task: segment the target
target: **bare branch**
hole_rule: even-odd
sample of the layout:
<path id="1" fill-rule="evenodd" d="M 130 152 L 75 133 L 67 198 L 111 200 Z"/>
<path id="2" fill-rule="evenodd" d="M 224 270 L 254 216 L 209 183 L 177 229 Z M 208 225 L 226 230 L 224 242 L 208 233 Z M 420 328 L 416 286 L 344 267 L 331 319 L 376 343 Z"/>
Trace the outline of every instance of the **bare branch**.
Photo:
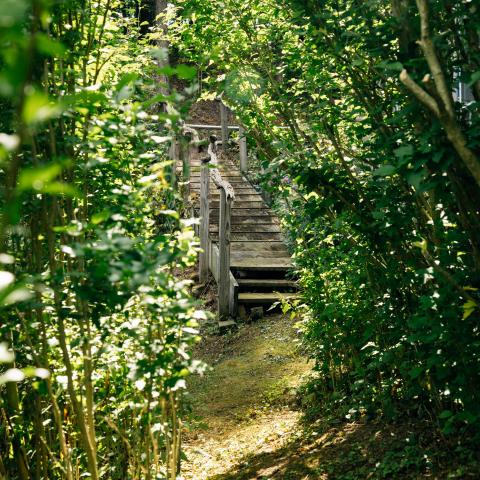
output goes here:
<path id="1" fill-rule="evenodd" d="M 411 78 L 406 69 L 403 69 L 400 75 L 400 80 L 417 98 L 421 102 L 428 107 L 431 112 L 435 114 L 436 117 L 440 118 L 440 110 L 438 105 L 434 98 L 431 96 L 420 86 Z"/>
<path id="2" fill-rule="evenodd" d="M 419 10 L 421 25 L 421 38 L 418 42 L 422 49 L 435 83 L 435 85 L 444 105 L 446 111 L 451 118 L 454 118 L 454 110 L 452 94 L 447 84 L 435 47 L 431 38 L 429 26 L 429 21 L 428 0 L 416 0 L 418 10 Z"/>

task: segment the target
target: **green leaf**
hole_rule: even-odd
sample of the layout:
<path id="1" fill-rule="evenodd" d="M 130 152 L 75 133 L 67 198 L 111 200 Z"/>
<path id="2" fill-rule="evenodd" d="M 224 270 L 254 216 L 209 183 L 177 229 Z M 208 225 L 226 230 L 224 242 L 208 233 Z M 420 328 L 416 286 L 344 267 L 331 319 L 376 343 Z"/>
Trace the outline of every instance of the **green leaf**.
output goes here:
<path id="1" fill-rule="evenodd" d="M 414 149 L 412 145 L 404 145 L 394 150 L 396 151 L 394 151 L 396 157 L 402 159 L 405 157 L 410 157 L 414 154 Z"/>
<path id="2" fill-rule="evenodd" d="M 65 58 L 67 50 L 64 45 L 60 42 L 53 39 L 47 35 L 41 33 L 36 36 L 37 45 L 40 52 L 47 56 L 61 58 Z"/>
<path id="3" fill-rule="evenodd" d="M 472 300 L 468 300 L 464 305 L 463 303 L 463 318 L 464 320 L 468 318 L 475 310 L 477 307 L 476 303 Z"/>
<path id="4" fill-rule="evenodd" d="M 62 168 L 59 163 L 53 163 L 48 165 L 32 169 L 24 169 L 20 174 L 18 184 L 18 188 L 20 191 L 35 190 L 39 191 L 43 189 L 46 184 L 50 182 L 61 173 Z"/>
<path id="5" fill-rule="evenodd" d="M 471 75 L 470 80 L 468 83 L 468 84 L 470 87 L 474 85 L 477 81 L 480 81 L 480 70 L 475 72 Z"/>
<path id="6" fill-rule="evenodd" d="M 91 219 L 92 224 L 97 225 L 103 222 L 109 218 L 111 214 L 110 213 L 108 210 L 104 210 L 104 211 L 94 214 Z"/>
<path id="7" fill-rule="evenodd" d="M 395 173 L 396 169 L 393 165 L 383 165 L 374 171 L 373 174 L 375 176 L 390 176 Z"/>
<path id="8" fill-rule="evenodd" d="M 26 12 L 28 5 L 27 1 L 23 0 L 2 0 L 0 3 L 0 27 L 4 27 L 7 28 L 12 26 L 16 23 L 24 20 Z"/>
<path id="9" fill-rule="evenodd" d="M 414 368 L 410 370 L 409 374 L 412 379 L 416 379 L 417 378 L 424 372 L 424 368 L 419 366 L 418 367 L 414 367 Z"/>
<path id="10" fill-rule="evenodd" d="M 76 198 L 80 198 L 82 196 L 76 187 L 66 183 L 62 182 L 53 182 L 47 183 L 44 187 L 39 190 L 40 193 L 55 195 L 64 195 L 68 197 Z"/>
<path id="11" fill-rule="evenodd" d="M 406 178 L 409 184 L 413 186 L 416 190 L 419 190 L 424 177 L 424 173 L 425 172 L 421 171 L 420 172 L 416 172 L 410 173 L 406 175 Z"/>
<path id="12" fill-rule="evenodd" d="M 426 253 L 427 251 L 427 245 L 428 247 L 427 241 L 426 239 L 422 239 L 422 241 L 413 242 L 413 244 L 412 245 L 421 249 L 422 253 Z"/>
<path id="13" fill-rule="evenodd" d="M 122 88 L 130 84 L 138 79 L 139 75 L 136 73 L 128 73 L 123 75 L 116 86 L 116 87 L 117 92 L 121 92 Z"/>
<path id="14" fill-rule="evenodd" d="M 185 65 L 181 65 L 177 66 L 176 71 L 177 76 L 181 79 L 188 80 L 194 79 L 197 73 L 196 68 Z"/>
<path id="15" fill-rule="evenodd" d="M 62 110 L 59 104 L 50 100 L 48 96 L 43 93 L 36 91 L 27 96 L 25 102 L 22 113 L 23 119 L 27 125 L 32 125 L 38 123 L 44 122 L 52 118 L 58 117 L 61 113 Z"/>
<path id="16" fill-rule="evenodd" d="M 398 62 L 391 62 L 383 61 L 385 62 L 381 62 L 378 66 L 383 69 L 392 71 L 401 72 L 404 68 L 402 63 Z"/>

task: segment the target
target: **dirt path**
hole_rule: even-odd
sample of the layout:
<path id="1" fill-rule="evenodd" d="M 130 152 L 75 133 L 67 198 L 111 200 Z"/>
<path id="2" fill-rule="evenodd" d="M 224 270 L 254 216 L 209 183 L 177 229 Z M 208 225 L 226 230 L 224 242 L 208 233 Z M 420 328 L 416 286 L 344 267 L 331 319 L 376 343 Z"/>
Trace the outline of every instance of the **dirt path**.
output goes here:
<path id="1" fill-rule="evenodd" d="M 257 323 L 243 326 L 237 331 L 221 336 L 206 337 L 196 354 L 214 368 L 202 378 L 194 378 L 190 386 L 193 410 L 200 418 L 193 431 L 188 434 L 184 444 L 188 460 L 185 464 L 183 474 L 186 479 L 202 480 L 226 478 L 270 478 L 273 473 L 272 467 L 260 468 L 253 477 L 243 477 L 241 471 L 249 466 L 248 459 L 260 454 L 267 455 L 280 450 L 300 431 L 298 426 L 299 414 L 293 405 L 295 388 L 301 383 L 303 376 L 309 372 L 311 366 L 297 352 L 295 328 L 292 321 L 280 316 L 271 316 Z"/>
<path id="2" fill-rule="evenodd" d="M 190 430 L 185 436 L 183 446 L 187 459 L 183 464 L 182 478 L 186 480 L 296 480 L 457 479 L 479 478 L 477 464 L 452 448 L 447 448 L 434 437 L 429 429 L 417 421 L 389 424 L 364 418 L 357 421 L 345 421 L 333 418 L 320 419 L 308 425 L 302 424 L 300 412 L 296 409 L 295 390 L 312 368 L 297 350 L 295 325 L 287 318 L 278 315 L 268 317 L 253 324 L 241 326 L 237 331 L 224 335 L 206 335 L 198 349 L 197 356 L 213 367 L 205 376 L 192 378 L 190 382 L 191 406 L 196 416 L 191 423 Z"/>

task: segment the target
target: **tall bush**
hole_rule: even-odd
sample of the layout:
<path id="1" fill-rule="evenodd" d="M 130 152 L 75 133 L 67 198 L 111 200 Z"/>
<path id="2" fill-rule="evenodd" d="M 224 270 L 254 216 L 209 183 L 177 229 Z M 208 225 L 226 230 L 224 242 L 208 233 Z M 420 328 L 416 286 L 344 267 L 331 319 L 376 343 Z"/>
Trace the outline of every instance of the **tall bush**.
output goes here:
<path id="1" fill-rule="evenodd" d="M 0 384 L 0 477 L 12 479 L 143 478 L 177 478 L 179 464 L 181 417 L 180 405 L 186 376 L 201 366 L 191 358 L 190 349 L 197 339 L 196 322 L 202 315 L 187 292 L 187 282 L 177 278 L 178 270 L 193 264 L 197 247 L 192 232 L 175 211 L 175 193 L 170 182 L 171 165 L 167 157 L 168 144 L 180 118 L 179 94 L 161 95 L 155 80 L 158 74 L 155 58 L 163 53 L 154 47 L 154 34 L 141 36 L 137 2 L 116 0 L 52 2 L 45 0 L 5 0 L 0 3 L 0 159 L 1 204 L 0 257 L 1 264 L 0 362 L 6 362 Z"/>
<path id="2" fill-rule="evenodd" d="M 303 292 L 304 342 L 316 362 L 317 390 L 360 413 L 395 415 L 407 409 L 433 421 L 449 433 L 457 427 L 479 426 L 479 392 L 480 241 L 479 124 L 480 76 L 479 10 L 475 2 L 438 0 L 410 2 L 378 0 L 366 1 L 289 1 L 249 0 L 245 2 L 179 1 L 172 36 L 185 58 L 203 70 L 204 97 L 220 93 L 247 128 L 264 172 L 260 182 L 272 192 L 289 236 Z"/>

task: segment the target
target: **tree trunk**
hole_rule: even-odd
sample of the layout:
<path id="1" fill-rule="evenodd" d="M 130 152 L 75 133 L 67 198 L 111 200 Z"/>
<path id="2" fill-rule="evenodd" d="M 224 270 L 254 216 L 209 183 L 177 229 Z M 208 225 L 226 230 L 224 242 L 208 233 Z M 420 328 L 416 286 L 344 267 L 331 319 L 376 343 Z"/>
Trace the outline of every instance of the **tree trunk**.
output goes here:
<path id="1" fill-rule="evenodd" d="M 156 0 L 155 9 L 155 13 L 156 17 L 155 21 L 159 31 L 163 35 L 157 40 L 157 45 L 161 52 L 158 57 L 157 63 L 159 68 L 161 69 L 169 66 L 168 41 L 166 37 L 167 31 L 167 26 L 164 15 L 166 13 L 168 4 L 166 0 Z M 158 76 L 159 84 L 159 91 L 163 96 L 168 96 L 169 92 L 169 78 L 164 72 L 160 71 Z M 165 104 L 164 102 L 163 109 L 165 109 Z"/>

